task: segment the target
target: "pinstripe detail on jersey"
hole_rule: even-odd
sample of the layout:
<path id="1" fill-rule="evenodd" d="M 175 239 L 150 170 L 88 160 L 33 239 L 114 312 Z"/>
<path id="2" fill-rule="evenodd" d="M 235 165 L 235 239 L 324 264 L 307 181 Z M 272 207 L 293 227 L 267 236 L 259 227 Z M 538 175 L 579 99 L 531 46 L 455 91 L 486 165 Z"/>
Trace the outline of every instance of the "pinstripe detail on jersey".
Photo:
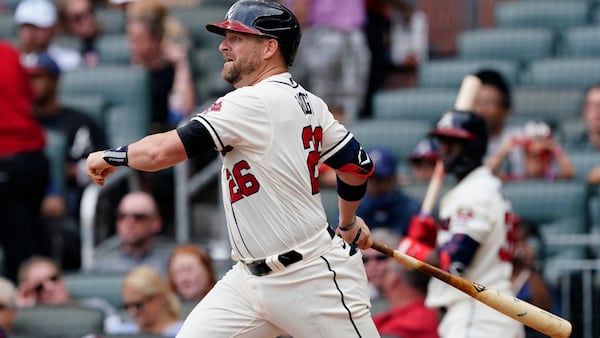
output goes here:
<path id="1" fill-rule="evenodd" d="M 331 148 L 321 154 L 321 158 L 326 160 L 326 159 L 330 157 L 338 151 L 348 142 L 352 139 L 353 135 L 349 132 L 347 132 L 345 136 Z"/>
<path id="2" fill-rule="evenodd" d="M 349 317 L 349 319 L 353 327 L 359 338 L 363 337 L 362 336 L 358 330 L 358 329 L 352 317 L 352 313 L 351 311 L 346 304 L 344 300 L 344 294 L 342 290 L 340 288 L 337 282 L 336 276 L 337 276 L 336 272 L 332 269 L 330 264 L 328 260 L 323 256 L 319 257 L 326 263 L 327 267 L 328 270 L 333 273 L 333 278 L 332 280 L 341 297 L 341 301 L 342 305 L 347 312 Z"/>
<path id="3" fill-rule="evenodd" d="M 230 200 L 230 203 L 231 213 L 234 219 L 235 227 L 236 231 L 237 231 L 239 236 L 238 236 L 241 240 L 246 252 L 253 258 L 257 258 L 250 251 L 248 247 L 245 242 L 240 230 L 237 219 L 235 211 L 233 207 L 233 204 Z M 237 252 L 241 252 L 241 251 L 235 240 L 231 242 L 236 246 Z"/>
<path id="4" fill-rule="evenodd" d="M 216 139 L 218 140 L 221 150 L 225 150 L 226 146 L 215 129 L 212 125 L 205 117 L 200 114 L 199 114 L 192 118 L 192 119 L 204 124 L 207 128 L 210 128 L 211 134 L 213 134 Z M 201 119 L 203 121 L 198 121 Z"/>

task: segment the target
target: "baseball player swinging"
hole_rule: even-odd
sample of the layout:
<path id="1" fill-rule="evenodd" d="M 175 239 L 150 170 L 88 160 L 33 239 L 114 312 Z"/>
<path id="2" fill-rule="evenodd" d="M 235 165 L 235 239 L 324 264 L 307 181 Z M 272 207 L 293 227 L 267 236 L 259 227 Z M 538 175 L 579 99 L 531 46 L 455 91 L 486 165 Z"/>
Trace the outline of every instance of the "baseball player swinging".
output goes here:
<path id="1" fill-rule="evenodd" d="M 453 110 L 445 113 L 430 134 L 440 140 L 440 154 L 446 172 L 455 176 L 457 184 L 443 196 L 440 202 L 439 229 L 436 234 L 436 225 L 432 218 L 414 218 L 409 227 L 408 236 L 399 241 L 398 250 L 414 257 L 471 280 L 508 294 L 512 293 L 510 279 L 512 267 L 510 260 L 511 254 L 507 236 L 512 227 L 511 207 L 509 202 L 503 197 L 500 180 L 492 174 L 489 168 L 482 165 L 482 159 L 486 151 L 488 138 L 487 126 L 481 117 L 469 112 Z M 496 311 L 437 279 L 432 279 L 429 283 L 426 304 L 430 307 L 443 309 L 444 315 L 438 329 L 441 338 L 476 337 L 521 338 L 525 336 L 522 324 Z"/>
<path id="2" fill-rule="evenodd" d="M 219 151 L 222 159 L 222 193 L 233 257 L 237 262 L 190 314 L 177 338 L 273 337 L 285 332 L 296 338 L 379 337 L 371 318 L 366 276 L 357 247 L 365 249 L 372 245 L 369 229 L 362 219 L 355 216 L 355 211 L 365 192 L 367 178 L 373 171 L 371 160 L 351 133 L 334 119 L 323 101 L 306 90 L 291 77 L 287 69 L 293 62 L 300 40 L 300 27 L 294 15 L 286 8 L 275 2 L 263 0 L 239 0 L 228 10 L 224 21 L 207 25 L 208 31 L 225 36 L 219 47 L 225 61 L 222 76 L 237 89 L 216 100 L 208 109 L 195 115 L 187 124 L 175 130 L 148 136 L 131 144 L 90 155 L 87 161 L 89 176 L 102 186 L 105 179 L 121 165 L 144 171 L 158 171 L 210 150 Z M 318 187 L 318 165 L 326 163 L 336 170 L 339 201 L 339 224 L 334 231 L 327 223 Z"/>

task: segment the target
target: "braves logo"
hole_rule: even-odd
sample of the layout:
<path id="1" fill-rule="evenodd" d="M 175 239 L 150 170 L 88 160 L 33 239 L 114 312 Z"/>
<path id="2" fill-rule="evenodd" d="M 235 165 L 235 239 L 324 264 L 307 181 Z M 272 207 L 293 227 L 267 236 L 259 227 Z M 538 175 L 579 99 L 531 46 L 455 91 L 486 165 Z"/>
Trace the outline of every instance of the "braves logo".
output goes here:
<path id="1" fill-rule="evenodd" d="M 209 107 L 204 110 L 204 113 L 206 113 L 214 111 L 220 111 L 222 107 L 222 103 L 221 101 L 217 101 L 217 102 L 212 103 Z"/>

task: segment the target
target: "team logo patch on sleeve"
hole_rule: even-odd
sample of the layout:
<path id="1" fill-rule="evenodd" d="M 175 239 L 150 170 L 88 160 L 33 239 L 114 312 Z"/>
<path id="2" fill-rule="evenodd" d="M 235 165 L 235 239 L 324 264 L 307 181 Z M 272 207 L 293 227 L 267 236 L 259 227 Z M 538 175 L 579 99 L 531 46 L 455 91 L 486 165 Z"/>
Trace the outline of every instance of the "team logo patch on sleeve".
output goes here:
<path id="1" fill-rule="evenodd" d="M 220 111 L 222 107 L 222 103 L 221 101 L 217 101 L 213 103 L 209 106 L 209 107 L 205 109 L 204 113 L 206 113 L 214 111 Z"/>
<path id="2" fill-rule="evenodd" d="M 469 222 L 474 216 L 473 210 L 469 208 L 459 208 L 456 212 L 456 218 L 455 220 L 457 224 L 465 224 Z"/>

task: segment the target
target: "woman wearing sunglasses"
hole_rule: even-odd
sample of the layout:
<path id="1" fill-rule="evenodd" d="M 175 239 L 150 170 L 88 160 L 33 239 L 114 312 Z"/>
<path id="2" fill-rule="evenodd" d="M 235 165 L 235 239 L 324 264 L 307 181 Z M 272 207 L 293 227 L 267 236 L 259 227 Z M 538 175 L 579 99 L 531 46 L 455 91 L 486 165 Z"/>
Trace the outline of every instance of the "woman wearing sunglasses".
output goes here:
<path id="1" fill-rule="evenodd" d="M 123 309 L 131 319 L 117 327 L 112 329 L 109 333 L 114 334 L 131 334 L 148 333 L 166 337 L 175 337 L 183 322 L 180 317 L 180 303 L 179 299 L 157 270 L 147 265 L 142 265 L 130 271 L 125 277 L 122 285 Z"/>

